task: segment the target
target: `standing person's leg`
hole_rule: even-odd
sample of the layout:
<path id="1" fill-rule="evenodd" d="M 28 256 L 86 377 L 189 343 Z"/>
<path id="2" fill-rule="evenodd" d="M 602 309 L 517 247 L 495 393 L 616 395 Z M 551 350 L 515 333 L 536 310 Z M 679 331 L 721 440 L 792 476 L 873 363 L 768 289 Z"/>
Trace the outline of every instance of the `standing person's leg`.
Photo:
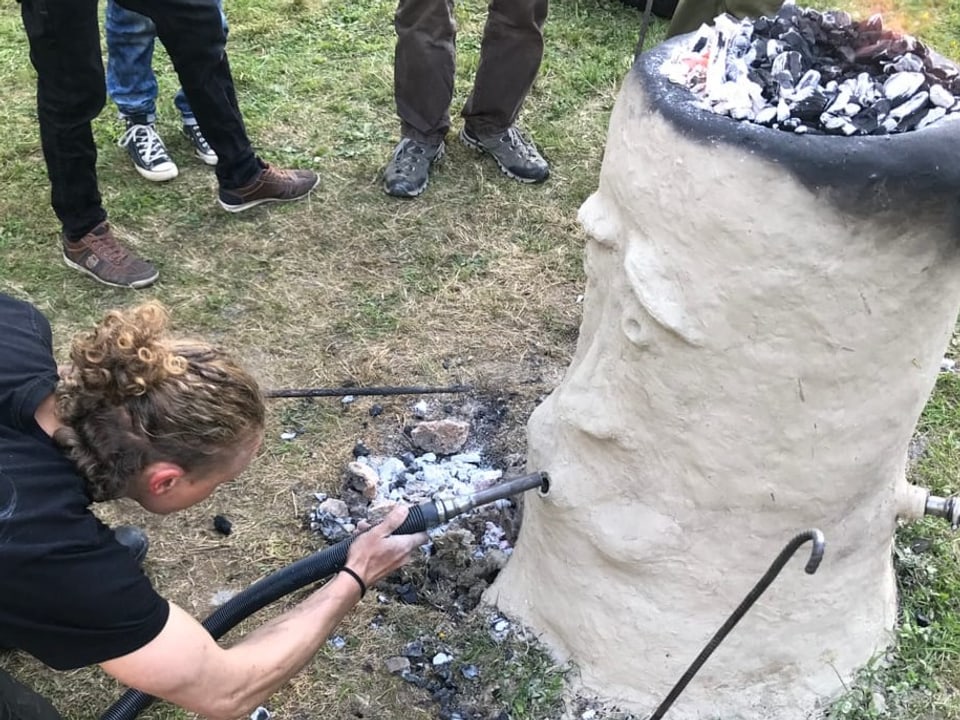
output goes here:
<path id="1" fill-rule="evenodd" d="M 21 683 L 0 669 L 0 720 L 62 720 L 61 716 L 50 702 L 31 689 Z"/>
<path id="2" fill-rule="evenodd" d="M 523 182 L 540 182 L 549 176 L 549 167 L 532 143 L 517 130 L 515 123 L 524 101 L 536 78 L 542 60 L 544 47 L 543 30 L 548 8 L 548 0 L 491 0 L 481 48 L 481 57 L 472 92 L 461 112 L 466 122 L 460 137 L 468 146 L 493 156 L 504 173 Z"/>
<path id="3" fill-rule="evenodd" d="M 195 156 L 207 165 L 216 166 L 218 158 L 215 152 L 210 146 L 199 127 L 195 116 L 184 91 L 180 88 L 174 98 L 174 103 L 180 113 L 182 121 L 182 132 L 193 148 Z M 216 0 L 220 10 L 224 34 L 228 36 L 229 26 L 223 10 L 222 0 Z"/>
<path id="4" fill-rule="evenodd" d="M 99 39 L 97 0 L 22 0 L 21 9 L 24 26 L 29 40 L 31 61 L 37 73 L 37 108 L 41 140 L 51 186 L 51 203 L 63 227 L 63 252 L 66 263 L 104 283 L 126 287 L 140 287 L 151 284 L 158 277 L 155 268 L 126 251 L 112 236 L 101 201 L 96 176 L 96 148 L 90 124 L 105 103 L 105 86 Z"/>
<path id="5" fill-rule="evenodd" d="M 230 211 L 241 211 L 265 202 L 298 200 L 306 196 L 320 182 L 315 172 L 303 170 L 279 170 L 261 162 L 252 150 L 238 105 L 225 47 L 226 37 L 217 0 L 120 0 L 118 4 L 152 18 L 157 28 L 158 36 L 170 55 L 184 90 L 204 135 L 219 158 L 216 171 L 220 187 L 219 198 L 221 206 Z"/>
<path id="6" fill-rule="evenodd" d="M 450 126 L 449 109 L 454 89 L 456 26 L 453 15 L 453 0 L 400 0 L 395 17 L 397 40 L 395 55 L 395 101 L 401 124 L 401 141 L 396 147 L 384 173 L 384 189 L 388 194 L 401 197 L 415 197 L 426 189 L 430 164 L 442 158 L 444 150 L 444 138 Z"/>
<path id="7" fill-rule="evenodd" d="M 138 172 L 148 180 L 163 181 L 176 178 L 178 171 L 155 127 L 158 86 L 152 64 L 157 29 L 149 18 L 121 7 L 112 0 L 106 0 L 105 34 L 107 47 L 107 91 L 126 127 L 118 145 L 126 148 Z"/>

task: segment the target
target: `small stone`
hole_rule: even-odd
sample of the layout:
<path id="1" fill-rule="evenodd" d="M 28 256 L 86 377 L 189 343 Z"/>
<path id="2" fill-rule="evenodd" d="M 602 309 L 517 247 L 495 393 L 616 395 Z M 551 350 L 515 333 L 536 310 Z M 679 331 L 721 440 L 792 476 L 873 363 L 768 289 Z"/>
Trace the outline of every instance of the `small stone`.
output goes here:
<path id="1" fill-rule="evenodd" d="M 213 519 L 213 528 L 222 535 L 229 536 L 232 532 L 232 523 L 227 518 L 222 515 L 216 515 Z"/>
<path id="2" fill-rule="evenodd" d="M 596 718 L 597 714 L 596 710 L 590 709 L 580 715 L 581 720 L 593 720 Z"/>
<path id="3" fill-rule="evenodd" d="M 373 524 L 378 523 L 398 505 L 396 501 L 385 499 L 374 499 L 368 508 L 367 513 L 367 519 Z"/>
<path id="4" fill-rule="evenodd" d="M 379 483 L 379 477 L 376 471 L 370 466 L 357 461 L 353 461 L 348 464 L 347 471 L 354 481 L 350 483 L 352 487 L 362 493 L 363 497 L 370 500 L 376 497 Z"/>
<path id="5" fill-rule="evenodd" d="M 349 518 L 349 511 L 346 503 L 340 499 L 334 498 L 328 498 L 318 505 L 317 510 L 327 513 L 337 518 Z"/>
<path id="6" fill-rule="evenodd" d="M 453 659 L 453 657 L 443 652 L 439 652 L 433 657 L 432 662 L 433 665 L 436 666 L 444 665 L 450 663 Z"/>
<path id="7" fill-rule="evenodd" d="M 915 612 L 915 618 L 916 622 L 919 627 L 923 628 L 927 627 L 931 625 L 931 619 L 926 615 L 919 611 Z"/>
<path id="8" fill-rule="evenodd" d="M 929 551 L 932 546 L 932 541 L 925 538 L 921 538 L 914 542 L 910 547 L 911 551 L 915 554 L 921 554 Z"/>
<path id="9" fill-rule="evenodd" d="M 377 417 L 383 413 L 384 409 L 382 405 L 378 404 L 373 404 L 369 410 L 369 415 L 372 417 Z"/>
<path id="10" fill-rule="evenodd" d="M 409 658 L 421 658 L 424 654 L 424 647 L 422 641 L 416 640 L 407 644 L 402 651 L 402 656 Z"/>
<path id="11" fill-rule="evenodd" d="M 479 670 L 476 665 L 471 664 L 469 665 L 462 666 L 460 670 L 463 677 L 467 679 L 476 679 L 479 675 Z"/>
<path id="12" fill-rule="evenodd" d="M 411 666 L 410 660 L 408 658 L 400 656 L 395 656 L 386 659 L 384 662 L 388 672 L 392 674 L 399 674 L 404 672 L 410 670 Z"/>
<path id="13" fill-rule="evenodd" d="M 346 395 L 341 398 L 341 403 L 345 406 L 351 404 L 355 401 L 355 396 L 351 395 Z"/>
<path id="14" fill-rule="evenodd" d="M 250 720 L 270 720 L 272 714 L 265 708 L 261 706 L 253 711 L 250 716 Z"/>
<path id="15" fill-rule="evenodd" d="M 414 428 L 411 434 L 412 442 L 420 449 L 440 455 L 451 455 L 457 453 L 466 443 L 470 429 L 470 424 L 462 420 L 448 418 L 437 421 L 423 421 Z"/>
<path id="16" fill-rule="evenodd" d="M 943 358 L 940 365 L 940 372 L 953 372 L 956 367 L 956 361 L 950 358 Z"/>
<path id="17" fill-rule="evenodd" d="M 280 437 L 282 440 L 289 441 L 294 439 L 297 437 L 297 433 L 292 431 L 286 431 L 281 433 Z"/>
<path id="18" fill-rule="evenodd" d="M 346 646 L 346 642 L 344 638 L 340 636 L 333 636 L 328 640 L 328 644 L 335 649 L 339 650 L 344 648 Z"/>
<path id="19" fill-rule="evenodd" d="M 414 416 L 421 419 L 426 417 L 429 409 L 426 401 L 422 400 L 413 405 L 413 412 Z"/>

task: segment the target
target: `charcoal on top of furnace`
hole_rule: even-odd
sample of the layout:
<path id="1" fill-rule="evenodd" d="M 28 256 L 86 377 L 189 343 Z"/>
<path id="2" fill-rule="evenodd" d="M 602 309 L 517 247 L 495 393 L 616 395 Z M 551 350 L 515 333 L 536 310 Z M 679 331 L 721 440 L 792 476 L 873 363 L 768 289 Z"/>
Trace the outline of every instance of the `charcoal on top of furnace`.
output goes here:
<path id="1" fill-rule="evenodd" d="M 701 26 L 689 48 L 682 49 L 664 65 L 662 72 L 673 82 L 687 86 L 702 97 L 697 104 L 719 114 L 799 133 L 820 132 L 845 135 L 902 132 L 925 127 L 960 109 L 960 67 L 930 49 L 915 38 L 886 29 L 879 14 L 858 22 L 844 12 L 801 9 L 788 0 L 774 16 L 740 21 L 726 14 L 716 18 L 713 26 Z"/>

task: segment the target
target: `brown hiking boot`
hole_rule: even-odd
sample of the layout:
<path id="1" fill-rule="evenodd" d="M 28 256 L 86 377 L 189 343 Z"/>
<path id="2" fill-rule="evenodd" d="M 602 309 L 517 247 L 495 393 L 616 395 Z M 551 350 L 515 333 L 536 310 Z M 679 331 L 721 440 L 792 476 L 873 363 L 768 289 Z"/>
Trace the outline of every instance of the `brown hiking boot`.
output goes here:
<path id="1" fill-rule="evenodd" d="M 67 265 L 88 275 L 100 282 L 110 286 L 126 288 L 142 288 L 150 285 L 157 280 L 159 274 L 154 266 L 133 254 L 117 241 L 108 222 L 102 222 L 79 240 L 73 241 L 63 238 L 63 258 Z"/>
<path id="2" fill-rule="evenodd" d="M 232 189 L 221 188 L 219 192 L 219 203 L 228 212 L 240 212 L 267 202 L 288 202 L 305 198 L 319 183 L 319 176 L 311 170 L 279 169 L 266 163 L 259 175 L 248 185 L 240 188 Z"/>

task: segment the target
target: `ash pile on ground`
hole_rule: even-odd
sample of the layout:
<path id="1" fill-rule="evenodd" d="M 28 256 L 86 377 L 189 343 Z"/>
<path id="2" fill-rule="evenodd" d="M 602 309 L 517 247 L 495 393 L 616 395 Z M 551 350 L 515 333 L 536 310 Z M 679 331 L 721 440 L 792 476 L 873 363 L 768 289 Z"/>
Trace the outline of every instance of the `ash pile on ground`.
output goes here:
<path id="1" fill-rule="evenodd" d="M 496 484 L 505 476 L 504 468 L 495 468 L 477 442 L 485 436 L 484 425 L 496 421 L 505 411 L 503 404 L 469 402 L 459 408 L 421 401 L 411 408 L 414 421 L 404 429 L 405 447 L 392 454 L 377 452 L 360 439 L 353 450 L 354 459 L 347 463 L 339 498 L 316 493 L 317 504 L 308 512 L 307 525 L 332 545 L 353 533 L 361 521 L 376 523 L 398 504 L 416 505 L 438 497 L 468 495 Z M 519 529 L 520 507 L 512 498 L 480 507 L 430 531 L 431 542 L 425 549 L 424 562 L 408 566 L 379 585 L 380 591 L 407 604 L 424 602 L 452 613 L 464 613 L 476 607 L 484 590 L 492 583 L 509 558 Z M 507 468 L 509 476 L 518 474 L 512 466 Z"/>
<path id="2" fill-rule="evenodd" d="M 727 14 L 717 18 L 713 27 L 702 26 L 689 44 L 663 64 L 661 72 L 673 82 L 688 87 L 701 98 L 698 105 L 718 114 L 800 134 L 881 135 L 922 129 L 936 122 L 960 117 L 960 68 L 912 36 L 884 28 L 882 17 L 878 14 L 864 21 L 855 21 L 844 11 L 821 12 L 786 2 L 775 16 L 738 21 Z"/>

